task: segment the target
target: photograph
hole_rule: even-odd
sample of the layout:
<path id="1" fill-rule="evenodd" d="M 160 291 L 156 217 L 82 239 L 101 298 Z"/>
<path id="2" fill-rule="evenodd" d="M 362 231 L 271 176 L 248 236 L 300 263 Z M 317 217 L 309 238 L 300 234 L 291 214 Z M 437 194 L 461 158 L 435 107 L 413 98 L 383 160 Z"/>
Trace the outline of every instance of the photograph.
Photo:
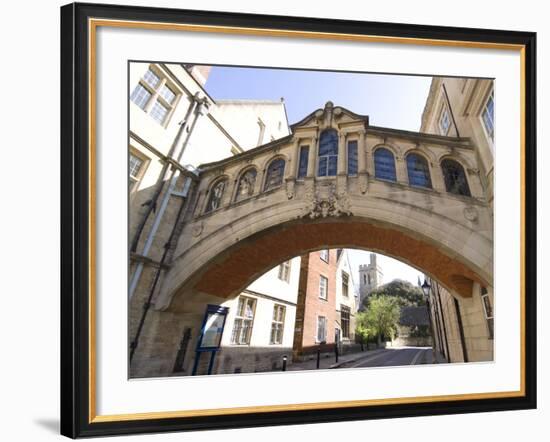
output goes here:
<path id="1" fill-rule="evenodd" d="M 250 66 L 199 64 L 183 61 L 129 60 L 127 92 L 128 128 L 128 375 L 129 379 L 265 373 L 288 373 L 306 370 L 354 370 L 399 367 L 392 376 L 401 376 L 415 365 L 492 363 L 494 359 L 496 296 L 493 283 L 494 183 L 495 121 L 497 96 L 494 78 L 426 75 Z"/>

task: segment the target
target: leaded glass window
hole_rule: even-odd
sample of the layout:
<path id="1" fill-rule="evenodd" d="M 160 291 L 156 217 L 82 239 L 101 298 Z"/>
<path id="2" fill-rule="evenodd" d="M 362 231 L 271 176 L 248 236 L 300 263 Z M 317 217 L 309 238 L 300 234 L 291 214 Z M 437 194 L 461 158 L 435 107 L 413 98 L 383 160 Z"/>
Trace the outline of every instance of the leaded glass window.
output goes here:
<path id="1" fill-rule="evenodd" d="M 395 162 L 393 153 L 389 150 L 384 148 L 378 148 L 374 153 L 375 177 L 381 179 L 392 181 L 396 181 L 396 175 Z"/>
<path id="2" fill-rule="evenodd" d="M 159 76 L 154 73 L 151 69 L 148 69 L 144 75 L 143 78 L 145 82 L 149 85 L 154 88 L 157 86 L 160 81 L 160 80 Z"/>
<path id="3" fill-rule="evenodd" d="M 412 153 L 407 156 L 407 166 L 409 181 L 410 186 L 416 186 L 420 187 L 431 188 L 432 187 L 429 169 L 428 164 L 425 158 L 417 154 Z"/>
<path id="4" fill-rule="evenodd" d="M 132 92 L 130 99 L 133 102 L 160 124 L 164 127 L 176 104 L 178 93 L 175 85 L 171 83 L 169 79 L 163 75 L 161 69 L 154 69 L 152 65 L 143 75 Z"/>
<path id="5" fill-rule="evenodd" d="M 495 139 L 494 138 L 494 92 L 492 92 L 488 98 L 483 110 L 482 117 L 485 128 L 487 133 L 491 140 Z"/>
<path id="6" fill-rule="evenodd" d="M 140 84 L 138 84 L 134 90 L 131 95 L 131 101 L 138 105 L 141 109 L 145 110 L 148 102 L 152 95 L 145 87 Z"/>
<path id="7" fill-rule="evenodd" d="M 219 181 L 211 187 L 209 194 L 208 201 L 205 211 L 207 213 L 217 209 L 221 206 L 223 195 L 226 187 L 227 181 L 226 179 Z"/>
<path id="8" fill-rule="evenodd" d="M 152 108 L 150 113 L 152 117 L 160 123 L 163 124 L 169 111 L 165 106 L 158 101 L 156 102 L 155 102 Z"/>
<path id="9" fill-rule="evenodd" d="M 471 196 L 465 173 L 463 167 L 456 161 L 449 159 L 444 159 L 441 163 L 447 192 L 459 195 Z"/>
<path id="10" fill-rule="evenodd" d="M 237 189 L 235 200 L 239 201 L 249 197 L 253 194 L 257 175 L 256 169 L 250 169 L 243 173 L 240 178 Z"/>
<path id="11" fill-rule="evenodd" d="M 446 107 L 444 107 L 442 111 L 439 119 L 439 123 L 440 133 L 443 135 L 447 135 L 449 130 L 451 121 L 450 120 L 449 114 Z"/>
<path id="12" fill-rule="evenodd" d="M 268 190 L 280 186 L 283 182 L 285 163 L 284 159 L 280 158 L 271 162 L 267 170 L 267 175 L 265 183 L 264 190 Z"/>
<path id="13" fill-rule="evenodd" d="M 301 146 L 300 149 L 299 163 L 298 170 L 298 179 L 304 178 L 307 174 L 308 165 L 309 153 L 309 146 Z"/>
<path id="14" fill-rule="evenodd" d="M 358 141 L 349 141 L 347 147 L 348 175 L 357 175 L 358 171 Z"/>
<path id="15" fill-rule="evenodd" d="M 173 103 L 175 99 L 176 95 L 172 90 L 171 88 L 166 85 L 164 85 L 160 90 L 159 95 L 169 104 L 173 104 Z"/>
<path id="16" fill-rule="evenodd" d="M 338 154 L 338 135 L 336 130 L 326 130 L 321 134 L 319 142 L 318 176 L 336 176 L 337 172 Z"/>

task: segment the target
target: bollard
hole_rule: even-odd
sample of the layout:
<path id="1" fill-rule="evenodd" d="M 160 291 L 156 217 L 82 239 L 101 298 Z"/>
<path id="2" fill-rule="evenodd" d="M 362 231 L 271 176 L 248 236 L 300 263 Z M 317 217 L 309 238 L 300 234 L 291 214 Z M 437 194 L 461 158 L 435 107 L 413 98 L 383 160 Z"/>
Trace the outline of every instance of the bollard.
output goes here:
<path id="1" fill-rule="evenodd" d="M 339 353 L 338 348 L 338 344 L 335 344 L 335 362 L 338 363 Z"/>
<path id="2" fill-rule="evenodd" d="M 361 352 L 365 351 L 364 350 L 364 342 L 362 338 L 360 343 L 361 347 Z"/>
<path id="3" fill-rule="evenodd" d="M 286 371 L 287 360 L 287 356 L 285 354 L 283 357 L 282 371 Z"/>
<path id="4" fill-rule="evenodd" d="M 319 369 L 320 367 L 320 357 L 321 353 L 320 346 L 317 351 L 317 357 L 316 368 Z"/>

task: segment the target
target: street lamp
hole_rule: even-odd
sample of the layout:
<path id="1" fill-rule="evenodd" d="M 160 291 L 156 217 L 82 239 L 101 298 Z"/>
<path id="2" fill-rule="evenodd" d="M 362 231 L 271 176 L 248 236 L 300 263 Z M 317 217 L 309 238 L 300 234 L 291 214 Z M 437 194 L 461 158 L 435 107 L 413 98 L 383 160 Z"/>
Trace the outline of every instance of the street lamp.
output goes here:
<path id="1" fill-rule="evenodd" d="M 431 286 L 425 278 L 421 287 L 425 297 L 428 319 L 430 333 L 432 340 L 432 363 L 436 363 L 435 352 L 435 337 L 433 331 L 432 323 L 431 318 L 431 311 L 430 306 L 429 297 Z"/>

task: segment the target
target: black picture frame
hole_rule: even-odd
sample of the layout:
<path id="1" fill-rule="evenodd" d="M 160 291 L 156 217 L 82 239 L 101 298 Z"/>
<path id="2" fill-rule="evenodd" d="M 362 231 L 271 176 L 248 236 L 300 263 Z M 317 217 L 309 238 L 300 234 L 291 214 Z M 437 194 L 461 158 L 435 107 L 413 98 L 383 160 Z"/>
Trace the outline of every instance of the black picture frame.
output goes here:
<path id="1" fill-rule="evenodd" d="M 433 415 L 536 408 L 536 125 L 536 33 L 526 32 L 338 20 L 140 7 L 75 3 L 61 7 L 61 391 L 61 434 L 72 438 L 124 434 L 230 428 Z M 94 421 L 91 417 L 89 358 L 90 308 L 89 298 L 91 246 L 88 233 L 91 220 L 89 208 L 90 192 L 88 176 L 90 159 L 87 147 L 91 134 L 88 126 L 89 112 L 89 79 L 88 75 L 89 37 L 88 18 L 98 18 L 168 23 L 181 23 L 263 29 L 276 29 L 325 33 L 338 33 L 436 40 L 521 45 L 524 52 L 524 146 L 524 230 L 525 234 L 524 275 L 525 306 L 524 361 L 524 396 L 421 403 L 325 408 L 312 412 L 308 410 L 280 411 L 210 416 L 153 418 L 136 420 Z"/>

